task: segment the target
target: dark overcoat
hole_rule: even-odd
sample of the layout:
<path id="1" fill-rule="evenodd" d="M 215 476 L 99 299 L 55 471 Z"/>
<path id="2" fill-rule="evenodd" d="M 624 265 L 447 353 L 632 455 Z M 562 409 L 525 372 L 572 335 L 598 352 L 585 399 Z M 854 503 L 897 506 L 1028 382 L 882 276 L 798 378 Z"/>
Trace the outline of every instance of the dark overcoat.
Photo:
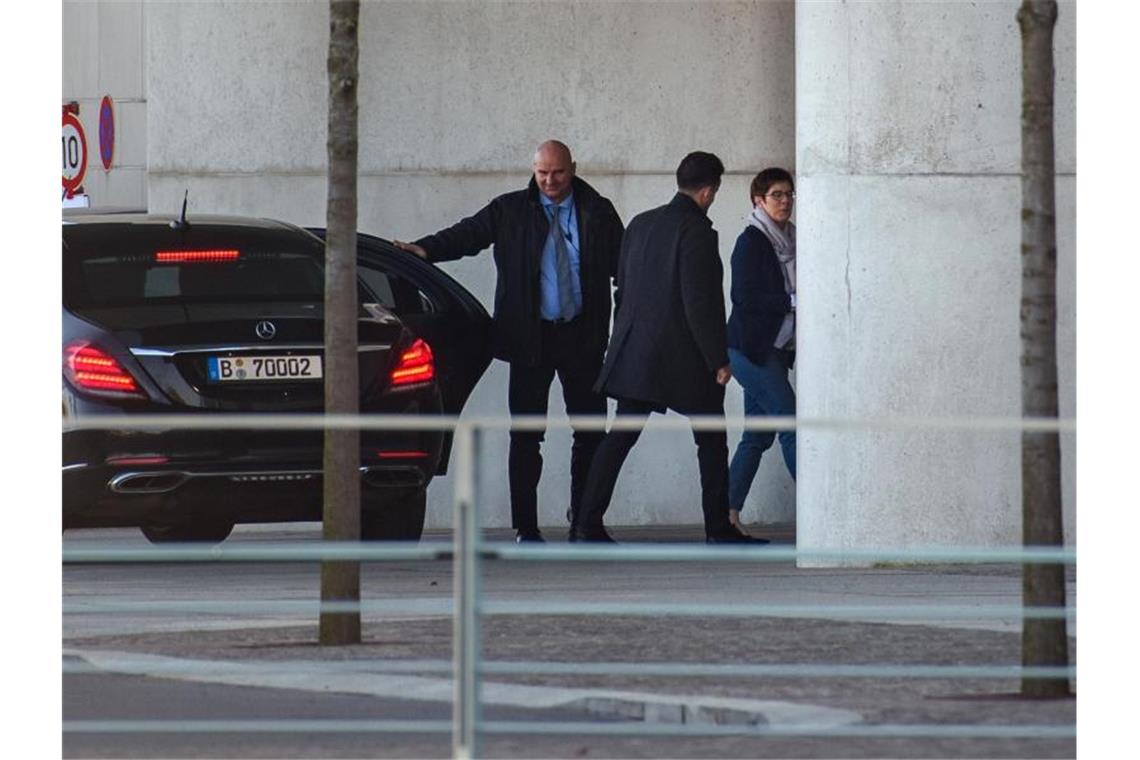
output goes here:
<path id="1" fill-rule="evenodd" d="M 637 215 L 626 228 L 618 270 L 615 323 L 596 390 L 612 397 L 641 401 L 687 413 L 710 411 L 723 403 L 723 388 L 715 382 L 716 370 L 728 364 L 722 266 L 718 249 L 717 235 L 708 216 L 690 197 L 679 192 L 668 204 Z"/>
<path id="2" fill-rule="evenodd" d="M 785 286 L 783 271 L 771 242 L 764 233 L 750 224 L 738 237 L 731 258 L 732 283 L 731 290 L 732 311 L 728 321 L 728 346 L 740 351 L 754 363 L 762 365 L 774 348 L 773 344 L 786 315 L 791 311 L 791 302 Z"/>
<path id="3" fill-rule="evenodd" d="M 475 214 L 450 227 L 416 241 L 427 252 L 429 262 L 446 261 L 477 254 L 492 244 L 497 273 L 493 312 L 492 347 L 495 358 L 534 367 L 540 362 L 540 270 L 542 251 L 550 230 L 550 218 L 542 207 L 536 182 L 532 177 L 527 188 L 499 196 Z M 619 257 L 623 230 L 622 222 L 611 202 L 580 178 L 574 177 L 572 185 L 579 236 L 579 275 L 582 295 L 583 353 L 600 363 L 608 339 L 614 278 Z"/>

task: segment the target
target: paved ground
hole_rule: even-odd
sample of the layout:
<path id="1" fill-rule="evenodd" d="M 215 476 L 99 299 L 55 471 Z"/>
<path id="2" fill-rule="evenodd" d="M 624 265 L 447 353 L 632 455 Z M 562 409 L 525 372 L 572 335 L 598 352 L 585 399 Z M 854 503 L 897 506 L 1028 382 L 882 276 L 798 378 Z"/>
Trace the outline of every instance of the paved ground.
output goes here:
<path id="1" fill-rule="evenodd" d="M 1026 701 L 1016 697 L 1017 679 L 910 677 L 893 665 L 1017 665 L 1020 642 L 1016 621 L 989 618 L 872 622 L 873 615 L 850 615 L 845 619 L 718 617 L 497 615 L 483 617 L 481 635 L 485 660 L 498 665 L 517 663 L 519 672 L 486 673 L 482 687 L 491 729 L 482 742 L 487 757 L 1075 757 L 1075 700 Z M 451 697 L 449 674 L 441 671 L 451 657 L 450 574 L 440 563 L 404 563 L 382 571 L 367 568 L 364 598 L 390 600 L 395 604 L 365 615 L 364 644 L 345 648 L 318 647 L 316 625 L 276 618 L 242 626 L 241 619 L 175 622 L 149 628 L 65 622 L 65 651 L 97 672 L 157 676 L 185 683 L 363 696 L 382 706 L 418 702 L 434 715 Z M 885 604 L 1016 605 L 1021 588 L 1017 569 L 996 566 L 799 570 L 786 563 L 741 566 L 679 564 L 485 563 L 484 589 L 489 600 L 542 600 L 552 596 L 643 603 L 646 599 L 752 603 Z M 281 739 L 268 756 L 447 756 L 449 736 L 401 734 L 343 743 L 334 751 L 319 742 Z M 64 578 L 65 605 L 126 586 L 128 579 L 99 568 L 68 568 Z M 710 675 L 633 675 L 605 663 L 677 663 L 727 665 L 731 670 Z M 272 566 L 250 568 L 248 591 L 288 578 L 298 594 L 311 594 L 311 571 Z M 615 534 L 634 543 L 700 537 L 691 526 L 664 532 L 616 528 Z M 829 665 L 821 672 L 747 674 L 746 667 Z M 839 677 L 835 665 L 888 666 L 878 677 Z M 506 734 L 498 732 L 518 709 L 531 708 L 534 718 Z M 753 732 L 749 735 L 662 736 L 660 732 L 694 730 Z M 207 592 L 219 581 L 203 571 L 186 582 Z M 616 725 L 639 736 L 601 736 L 591 731 Z M 543 726 L 564 726 L 565 734 L 541 734 Z M 790 540 L 787 530 L 768 532 L 778 543 Z M 538 673 L 539 665 L 559 667 L 562 672 Z"/>

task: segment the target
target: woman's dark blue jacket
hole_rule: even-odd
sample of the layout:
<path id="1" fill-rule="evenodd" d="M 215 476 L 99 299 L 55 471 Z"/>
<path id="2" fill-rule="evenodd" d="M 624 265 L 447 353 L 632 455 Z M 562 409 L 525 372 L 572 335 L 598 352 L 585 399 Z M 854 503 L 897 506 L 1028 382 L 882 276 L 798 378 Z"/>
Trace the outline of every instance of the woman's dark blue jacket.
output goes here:
<path id="1" fill-rule="evenodd" d="M 741 352 L 754 363 L 763 364 L 774 347 L 773 343 L 786 314 L 791 311 L 791 300 L 785 289 L 783 271 L 770 241 L 759 229 L 750 225 L 738 236 L 731 258 L 731 294 L 732 310 L 727 324 L 728 346 Z"/>

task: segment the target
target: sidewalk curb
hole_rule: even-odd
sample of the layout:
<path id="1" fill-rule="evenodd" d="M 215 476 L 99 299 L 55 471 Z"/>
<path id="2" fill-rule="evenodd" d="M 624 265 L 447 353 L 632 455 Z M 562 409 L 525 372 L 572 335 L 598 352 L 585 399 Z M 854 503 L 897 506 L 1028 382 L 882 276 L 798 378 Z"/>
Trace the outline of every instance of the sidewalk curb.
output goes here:
<path id="1" fill-rule="evenodd" d="M 579 709 L 596 716 L 659 724 L 762 725 L 789 727 L 833 728 L 862 722 L 862 716 L 854 711 L 810 704 L 697 695 L 664 694 L 600 689 L 536 686 L 484 680 L 480 697 L 481 704 L 536 709 L 566 708 Z M 79 659 L 98 672 L 250 687 L 300 690 L 321 693 L 345 693 L 399 699 L 452 702 L 455 688 L 451 679 L 369 672 L 364 662 L 359 672 L 345 672 L 342 662 L 333 669 L 318 661 L 308 661 L 286 673 L 278 662 L 249 663 L 226 660 L 198 660 L 119 651 L 63 649 L 63 657 Z"/>

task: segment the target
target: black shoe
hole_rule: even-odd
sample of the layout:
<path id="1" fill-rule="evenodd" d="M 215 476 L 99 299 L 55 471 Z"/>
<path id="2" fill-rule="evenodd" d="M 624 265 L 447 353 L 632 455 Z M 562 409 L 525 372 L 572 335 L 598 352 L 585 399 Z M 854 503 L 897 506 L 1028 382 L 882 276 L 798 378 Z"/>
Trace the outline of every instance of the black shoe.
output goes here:
<path id="1" fill-rule="evenodd" d="M 603 543 L 616 544 L 618 543 L 607 531 L 604 527 L 590 530 L 584 529 L 572 529 L 569 534 L 568 539 L 571 542 L 594 543 Z"/>
<path id="2" fill-rule="evenodd" d="M 531 530 L 518 530 L 515 537 L 515 543 L 545 543 L 545 540 L 542 536 L 541 532 L 537 529 Z"/>
<path id="3" fill-rule="evenodd" d="M 730 524 L 726 529 L 707 535 L 706 540 L 706 544 L 744 544 L 761 545 L 770 543 L 768 539 L 758 538 L 750 536 L 742 532 L 735 526 Z"/>

